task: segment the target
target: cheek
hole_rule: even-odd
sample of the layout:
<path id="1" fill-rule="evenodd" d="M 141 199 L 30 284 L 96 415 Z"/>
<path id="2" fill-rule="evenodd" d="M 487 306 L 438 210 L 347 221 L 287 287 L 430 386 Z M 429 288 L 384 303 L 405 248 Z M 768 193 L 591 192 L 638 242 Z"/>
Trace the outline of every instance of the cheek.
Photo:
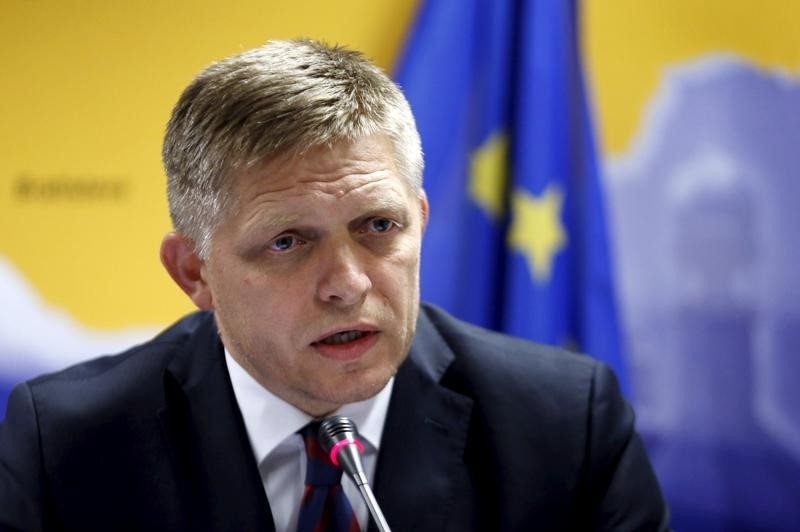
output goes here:
<path id="1" fill-rule="evenodd" d="M 248 276 L 241 284 L 239 296 L 246 306 L 253 314 L 285 331 L 289 330 L 292 324 L 309 318 L 309 302 L 313 300 L 312 282 L 299 271 L 292 275 L 284 276 L 264 276 L 256 275 Z"/>
<path id="2" fill-rule="evenodd" d="M 272 323 L 286 313 L 286 309 L 282 309 L 286 302 L 293 299 L 284 293 L 286 289 L 285 283 L 274 282 L 269 277 L 247 269 L 229 265 L 218 278 L 214 288 L 217 312 L 226 316 L 228 320 L 233 319 L 247 324 L 252 328 L 258 320 L 268 320 Z"/>
<path id="3" fill-rule="evenodd" d="M 377 270 L 378 284 L 383 287 L 385 294 L 398 303 L 409 300 L 414 301 L 418 292 L 419 276 L 419 248 L 412 243 L 408 243 L 404 248 L 385 260 Z"/>

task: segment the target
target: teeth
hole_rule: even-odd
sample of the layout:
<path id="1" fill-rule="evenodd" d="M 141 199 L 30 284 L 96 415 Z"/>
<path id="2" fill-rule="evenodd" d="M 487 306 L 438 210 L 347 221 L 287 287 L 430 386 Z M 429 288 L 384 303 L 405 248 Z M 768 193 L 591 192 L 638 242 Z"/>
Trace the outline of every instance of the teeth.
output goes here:
<path id="1" fill-rule="evenodd" d="M 330 345 L 339 345 L 350 342 L 354 341 L 362 337 L 365 333 L 358 331 L 347 331 L 345 332 L 337 333 L 328 337 L 324 339 L 319 343 Z"/>

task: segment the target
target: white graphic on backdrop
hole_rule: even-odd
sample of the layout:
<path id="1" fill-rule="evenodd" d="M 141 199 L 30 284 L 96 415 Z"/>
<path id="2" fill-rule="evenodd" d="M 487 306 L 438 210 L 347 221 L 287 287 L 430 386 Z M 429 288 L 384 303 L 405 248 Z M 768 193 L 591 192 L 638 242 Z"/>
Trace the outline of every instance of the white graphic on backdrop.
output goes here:
<path id="1" fill-rule="evenodd" d="M 50 306 L 42 300 L 36 290 L 7 258 L 0 256 L 0 372 L 10 378 L 17 376 L 26 378 L 38 373 L 60 369 L 67 365 L 103 354 L 114 353 L 150 338 L 157 332 L 157 328 L 134 328 L 117 331 L 106 331 L 86 328 L 73 319 L 67 312 Z"/>

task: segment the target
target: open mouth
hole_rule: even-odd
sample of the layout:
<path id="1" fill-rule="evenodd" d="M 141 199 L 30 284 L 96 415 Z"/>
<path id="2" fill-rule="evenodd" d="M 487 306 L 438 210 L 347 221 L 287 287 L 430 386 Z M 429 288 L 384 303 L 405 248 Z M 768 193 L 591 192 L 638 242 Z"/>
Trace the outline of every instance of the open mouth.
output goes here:
<path id="1" fill-rule="evenodd" d="M 345 331 L 333 334 L 316 343 L 327 345 L 341 345 L 353 342 L 365 337 L 374 333 L 366 331 L 358 331 L 353 330 L 349 331 Z"/>

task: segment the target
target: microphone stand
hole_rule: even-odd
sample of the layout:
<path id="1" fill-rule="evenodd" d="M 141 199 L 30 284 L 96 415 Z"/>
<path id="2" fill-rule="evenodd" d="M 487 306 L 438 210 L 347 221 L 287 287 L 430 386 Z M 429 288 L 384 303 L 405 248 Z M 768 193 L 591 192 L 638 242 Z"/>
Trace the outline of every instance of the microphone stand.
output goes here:
<path id="1" fill-rule="evenodd" d="M 389 527 L 375 499 L 371 489 L 368 484 L 366 484 L 358 487 L 367 505 L 375 523 L 376 523 L 377 527 L 380 532 L 391 532 Z"/>
<path id="2" fill-rule="evenodd" d="M 371 515 L 379 531 L 380 532 L 391 532 L 390 528 L 376 500 L 369 484 L 365 481 L 361 484 L 352 476 L 351 476 L 368 508 Z"/>

